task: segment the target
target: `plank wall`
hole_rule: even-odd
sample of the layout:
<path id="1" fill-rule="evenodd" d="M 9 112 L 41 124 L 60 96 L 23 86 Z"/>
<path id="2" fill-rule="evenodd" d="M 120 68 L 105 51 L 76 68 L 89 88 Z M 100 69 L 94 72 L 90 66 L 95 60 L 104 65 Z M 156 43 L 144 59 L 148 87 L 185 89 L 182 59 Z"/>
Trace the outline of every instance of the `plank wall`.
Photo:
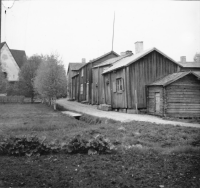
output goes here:
<path id="1" fill-rule="evenodd" d="M 149 114 L 163 116 L 164 108 L 164 96 L 163 87 L 161 86 L 149 86 L 147 90 L 148 90 L 147 93 L 147 109 Z M 156 112 L 156 102 L 155 93 L 160 93 L 160 111 L 158 112 Z"/>
<path id="2" fill-rule="evenodd" d="M 200 80 L 196 79 L 198 78 L 191 74 L 182 78 L 166 87 L 166 98 L 167 96 L 166 105 L 166 110 L 165 112 L 167 116 L 180 117 L 200 117 Z"/>
<path id="3" fill-rule="evenodd" d="M 159 53 L 155 51 L 154 51 L 147 55 L 143 58 L 139 60 L 134 63 L 130 64 L 129 69 L 129 73 L 126 73 L 126 75 L 129 75 L 129 79 L 126 80 L 130 83 L 127 83 L 127 88 L 129 85 L 129 91 L 127 92 L 128 96 L 127 95 L 128 100 L 127 105 L 128 103 L 128 108 L 135 108 L 135 89 L 137 93 L 138 108 L 145 108 L 147 107 L 146 102 L 146 85 L 147 85 L 167 75 L 172 73 L 177 72 L 179 66 L 170 60 Z"/>

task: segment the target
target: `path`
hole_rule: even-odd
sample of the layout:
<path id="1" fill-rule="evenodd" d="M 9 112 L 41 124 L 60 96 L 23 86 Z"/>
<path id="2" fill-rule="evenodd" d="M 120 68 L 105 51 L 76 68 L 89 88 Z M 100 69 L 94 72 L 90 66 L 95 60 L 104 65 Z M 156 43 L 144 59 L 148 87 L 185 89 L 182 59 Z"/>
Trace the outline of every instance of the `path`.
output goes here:
<path id="1" fill-rule="evenodd" d="M 96 106 L 91 105 L 87 105 L 73 101 L 69 101 L 66 99 L 59 99 L 56 103 L 64 107 L 68 110 L 77 111 L 75 112 L 85 113 L 94 116 L 107 118 L 112 119 L 123 122 L 138 121 L 142 121 L 155 123 L 162 124 L 168 124 L 184 126 L 191 127 L 196 127 L 200 128 L 200 124 L 189 123 L 181 122 L 174 121 L 164 120 L 159 117 L 143 114 L 130 114 L 122 113 L 111 111 L 102 111 L 97 109 Z"/>

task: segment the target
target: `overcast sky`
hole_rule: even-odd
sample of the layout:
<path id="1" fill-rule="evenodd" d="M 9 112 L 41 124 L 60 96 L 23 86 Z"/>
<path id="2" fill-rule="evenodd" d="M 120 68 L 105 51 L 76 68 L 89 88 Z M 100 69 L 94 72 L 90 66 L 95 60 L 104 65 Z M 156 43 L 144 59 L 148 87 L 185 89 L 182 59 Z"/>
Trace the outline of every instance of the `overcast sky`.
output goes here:
<path id="1" fill-rule="evenodd" d="M 112 29 L 114 12 L 115 10 L 115 26 L 114 51 L 118 53 L 128 50 L 135 52 L 134 42 L 139 41 L 144 41 L 144 49 L 155 47 L 162 51 L 173 59 L 178 61 L 182 55 L 186 56 L 188 61 L 192 61 L 196 52 L 200 52 L 200 1 L 150 1 L 112 0 L 108 1 L 86 0 L 53 0 L 49 1 L 45 0 L 41 1 L 33 0 L 20 0 L 15 2 L 3 1 L 2 10 L 2 41 L 6 41 L 8 45 L 11 49 L 20 49 L 25 50 L 28 56 L 35 54 L 45 54 L 55 52 L 60 54 L 66 67 L 69 62 L 80 62 L 82 58 L 86 58 L 86 62 L 110 51 L 112 46 Z M 5 8 L 13 5 L 11 9 Z"/>

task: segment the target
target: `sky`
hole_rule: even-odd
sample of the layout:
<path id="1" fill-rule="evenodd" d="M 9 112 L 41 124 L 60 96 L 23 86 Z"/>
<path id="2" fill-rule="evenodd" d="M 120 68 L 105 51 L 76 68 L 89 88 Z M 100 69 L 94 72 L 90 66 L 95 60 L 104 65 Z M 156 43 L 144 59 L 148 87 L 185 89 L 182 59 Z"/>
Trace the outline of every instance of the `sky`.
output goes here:
<path id="1" fill-rule="evenodd" d="M 2 35 L 1 42 L 6 41 L 10 49 L 14 49 L 25 50 L 28 57 L 34 54 L 45 54 L 56 53 L 60 55 L 66 68 L 69 62 L 81 62 L 82 58 L 86 58 L 87 62 L 100 56 L 112 50 L 113 19 L 115 11 L 114 43 L 113 50 L 118 54 L 129 49 L 135 53 L 135 41 L 143 41 L 144 46 L 144 50 L 153 47 L 157 48 L 178 62 L 181 56 L 186 56 L 187 61 L 192 61 L 196 52 L 200 52 L 200 1 L 153 1 L 109 0 L 30 0 L 25 0 L 11 1 L 7 0 L 2 2 Z"/>

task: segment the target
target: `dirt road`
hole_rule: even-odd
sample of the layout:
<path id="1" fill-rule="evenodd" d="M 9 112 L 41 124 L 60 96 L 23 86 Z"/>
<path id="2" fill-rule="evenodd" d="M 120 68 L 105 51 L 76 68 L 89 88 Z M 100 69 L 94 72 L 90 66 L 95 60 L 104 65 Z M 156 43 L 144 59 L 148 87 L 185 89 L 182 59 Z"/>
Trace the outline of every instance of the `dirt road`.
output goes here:
<path id="1" fill-rule="evenodd" d="M 77 111 L 75 112 L 85 113 L 90 115 L 99 117 L 103 117 L 107 118 L 112 119 L 123 122 L 138 121 L 142 121 L 155 123 L 162 124 L 168 124 L 184 126 L 191 127 L 196 127 L 200 128 L 200 124 L 189 123 L 173 121 L 164 120 L 158 117 L 149 115 L 139 114 L 130 114 L 122 113 L 111 111 L 104 111 L 98 110 L 96 106 L 91 105 L 87 105 L 73 101 L 69 101 L 66 99 L 59 99 L 56 103 L 64 107 L 68 110 Z"/>

